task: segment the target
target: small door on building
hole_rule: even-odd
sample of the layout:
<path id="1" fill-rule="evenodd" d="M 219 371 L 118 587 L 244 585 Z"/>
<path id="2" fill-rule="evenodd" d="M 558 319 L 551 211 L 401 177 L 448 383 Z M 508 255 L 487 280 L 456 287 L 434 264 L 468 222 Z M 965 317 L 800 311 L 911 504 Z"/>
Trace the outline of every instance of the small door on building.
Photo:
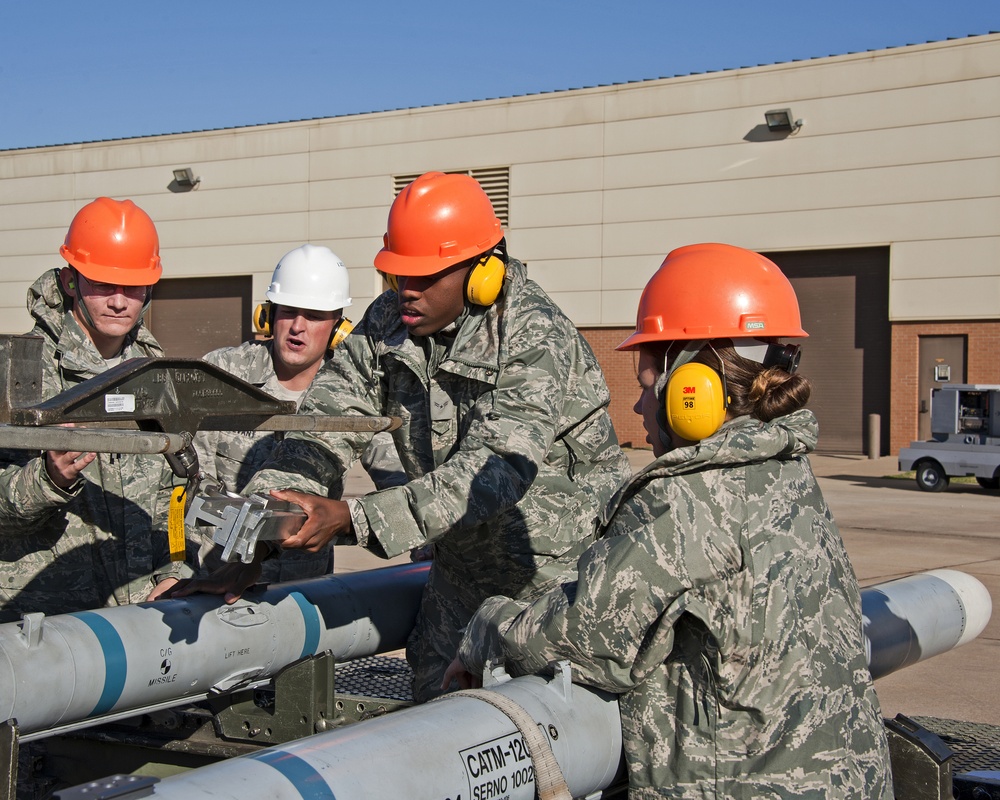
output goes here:
<path id="1" fill-rule="evenodd" d="M 198 358 L 219 347 L 236 345 L 252 337 L 252 279 L 249 275 L 228 277 L 163 279 L 156 284 L 151 305 L 146 315 L 146 324 L 164 349 L 166 356 L 181 358 Z"/>
<path id="2" fill-rule="evenodd" d="M 931 390 L 942 386 L 947 383 L 966 383 L 966 373 L 967 337 L 963 335 L 947 335 L 943 336 L 919 336 L 918 368 L 918 435 L 920 440 L 931 440 L 931 423 L 930 404 Z"/>

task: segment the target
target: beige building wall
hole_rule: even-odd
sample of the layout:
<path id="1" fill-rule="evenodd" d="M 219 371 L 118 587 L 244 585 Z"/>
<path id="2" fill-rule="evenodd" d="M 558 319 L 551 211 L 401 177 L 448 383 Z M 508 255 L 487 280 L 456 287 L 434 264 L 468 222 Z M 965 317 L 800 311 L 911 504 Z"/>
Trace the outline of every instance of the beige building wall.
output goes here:
<path id="1" fill-rule="evenodd" d="M 381 285 L 370 265 L 383 231 L 395 173 L 510 165 L 510 249 L 580 326 L 629 326 L 640 290 L 668 249 L 695 241 L 719 240 L 768 251 L 889 245 L 891 249 L 890 318 L 894 321 L 1000 318 L 1000 34 L 888 50 L 591 89 L 273 125 L 0 152 L 0 332 L 25 330 L 24 290 L 38 273 L 61 262 L 56 252 L 74 211 L 96 196 L 130 197 L 151 214 L 160 232 L 167 276 L 254 274 L 255 295 L 262 296 L 270 270 L 283 252 L 305 241 L 329 244 L 350 266 L 356 319 Z M 765 132 L 763 111 L 786 106 L 805 122 L 799 132 L 781 137 Z M 169 192 L 172 168 L 190 165 L 202 183 L 191 193 Z"/>
<path id="2" fill-rule="evenodd" d="M 891 374 L 890 452 L 918 437 L 917 357 L 923 338 L 945 331 L 967 338 L 969 382 L 1000 383 L 1000 45 L 1000 33 L 985 36 L 798 62 L 529 96 L 251 127 L 0 152 L 0 333 L 24 332 L 31 324 L 23 304 L 27 287 L 44 269 L 62 264 L 57 252 L 71 218 L 82 205 L 99 195 L 134 199 L 158 224 L 166 278 L 252 276 L 254 297 L 262 300 L 272 267 L 284 252 L 306 241 L 331 246 L 350 268 L 356 321 L 383 284 L 371 265 L 381 241 L 396 176 L 432 170 L 509 168 L 509 248 L 595 344 L 616 399 L 611 411 L 623 442 L 643 440 L 630 412 L 635 370 L 627 356 L 612 349 L 632 325 L 640 290 L 668 250 L 696 241 L 723 241 L 774 254 L 888 247 Z M 767 132 L 763 112 L 787 106 L 804 125 L 791 135 Z M 202 180 L 194 191 L 175 193 L 168 188 L 177 167 L 190 167 Z"/>

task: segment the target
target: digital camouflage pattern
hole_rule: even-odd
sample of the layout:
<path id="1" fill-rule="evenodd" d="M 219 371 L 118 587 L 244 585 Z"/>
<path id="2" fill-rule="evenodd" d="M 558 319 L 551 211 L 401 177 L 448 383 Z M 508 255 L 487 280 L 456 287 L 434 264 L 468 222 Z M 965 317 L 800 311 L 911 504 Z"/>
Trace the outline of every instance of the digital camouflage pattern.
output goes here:
<path id="1" fill-rule="evenodd" d="M 19 620 L 23 612 L 40 611 L 49 614 L 142 602 L 163 577 L 188 577 L 192 572 L 182 563 L 171 564 L 166 527 L 173 476 L 163 456 L 102 454 L 82 472 L 82 480 L 65 492 L 52 483 L 37 452 L 0 450 L 0 622 Z M 42 397 L 49 398 L 105 371 L 107 364 L 67 310 L 57 278 L 58 269 L 44 273 L 28 291 L 28 309 L 36 321 L 32 333 L 43 337 Z M 147 330 L 140 325 L 127 338 L 122 354 L 125 359 L 163 356 L 162 349 Z"/>
<path id="2" fill-rule="evenodd" d="M 432 337 L 411 338 L 399 317 L 395 292 L 383 294 L 315 379 L 303 402 L 302 413 L 401 416 L 403 426 L 392 433 L 409 484 L 350 501 L 357 542 L 376 553 L 390 558 L 431 541 L 435 556 L 407 656 L 415 671 L 414 690 L 418 701 L 433 696 L 471 615 L 486 597 L 500 593 L 518 598 L 569 575 L 631 473 L 608 416 L 609 393 L 595 356 L 571 322 L 527 275 L 523 264 L 510 260 L 502 298 L 491 307 L 469 306 L 455 323 Z M 345 471 L 366 446 L 367 436 L 351 434 L 289 434 L 275 452 L 275 461 L 251 482 L 249 490 L 289 487 L 339 498 Z"/>
<path id="3" fill-rule="evenodd" d="M 477 674 L 487 659 L 504 660 L 512 674 L 541 673 L 554 661 L 570 660 L 575 680 L 619 694 L 631 798 L 892 798 L 886 735 L 864 655 L 859 588 L 838 532 L 805 456 L 815 446 L 818 430 L 813 413 L 803 410 L 766 424 L 742 416 L 699 444 L 667 453 L 632 480 L 603 537 L 580 560 L 577 580 L 528 603 L 495 596 L 482 605 L 465 632 L 458 654 L 468 670 Z"/>
<path id="4" fill-rule="evenodd" d="M 204 431 L 197 434 L 194 441 L 201 465 L 207 475 L 222 482 L 228 491 L 240 492 L 271 456 L 282 434 L 249 430 L 245 431 Z M 217 349 L 204 356 L 204 360 L 281 399 L 294 395 L 281 387 L 273 366 L 272 340 L 247 342 L 237 346 Z M 327 574 L 332 570 L 332 550 L 328 547 L 318 553 L 292 550 L 282 551 L 280 558 L 265 562 L 260 580 L 273 583 L 300 580 Z M 391 438 L 386 434 L 377 434 L 361 459 L 376 485 L 381 488 L 405 483 Z M 212 528 L 197 527 L 187 533 L 196 540 L 190 546 L 198 552 L 194 563 L 204 576 L 221 565 L 221 550 L 212 542 Z"/>

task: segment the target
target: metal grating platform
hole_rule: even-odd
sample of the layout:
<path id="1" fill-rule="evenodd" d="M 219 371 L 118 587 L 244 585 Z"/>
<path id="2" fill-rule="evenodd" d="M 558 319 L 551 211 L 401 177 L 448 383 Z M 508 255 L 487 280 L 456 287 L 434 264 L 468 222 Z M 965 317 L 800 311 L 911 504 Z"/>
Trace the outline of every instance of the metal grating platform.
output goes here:
<path id="1" fill-rule="evenodd" d="M 372 656 L 356 660 L 337 664 L 335 673 L 336 691 L 341 694 L 379 698 L 408 703 L 412 703 L 412 691 L 411 687 L 412 673 L 405 659 L 388 656 Z"/>
<path id="2" fill-rule="evenodd" d="M 912 717 L 916 722 L 942 739 L 953 752 L 952 771 L 954 775 L 975 770 L 993 770 L 1000 769 L 1000 726 L 994 725 L 927 717 Z"/>

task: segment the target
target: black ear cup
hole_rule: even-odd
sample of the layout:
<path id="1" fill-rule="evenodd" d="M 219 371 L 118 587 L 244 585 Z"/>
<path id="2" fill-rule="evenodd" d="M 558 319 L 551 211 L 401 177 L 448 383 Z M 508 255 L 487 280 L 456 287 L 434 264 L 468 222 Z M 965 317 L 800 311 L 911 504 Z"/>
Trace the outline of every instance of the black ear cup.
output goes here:
<path id="1" fill-rule="evenodd" d="M 790 374 L 794 374 L 798 368 L 801 357 L 801 349 L 798 345 L 784 344 L 775 344 L 773 343 L 768 345 L 763 364 L 765 368 L 777 367 L 784 370 Z"/>

